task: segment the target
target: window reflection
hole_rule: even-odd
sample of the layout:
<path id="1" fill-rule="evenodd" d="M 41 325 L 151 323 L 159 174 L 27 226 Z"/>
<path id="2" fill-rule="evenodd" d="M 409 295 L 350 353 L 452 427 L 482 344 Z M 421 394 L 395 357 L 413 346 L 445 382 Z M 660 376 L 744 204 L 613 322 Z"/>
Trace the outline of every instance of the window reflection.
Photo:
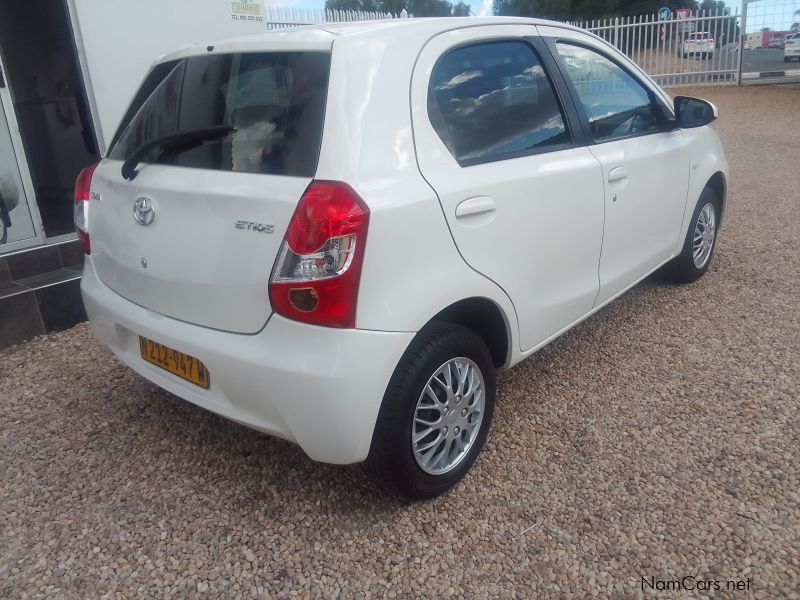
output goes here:
<path id="1" fill-rule="evenodd" d="M 311 176 L 316 168 L 323 123 L 330 59 L 330 54 L 313 52 L 274 52 L 195 56 L 156 67 L 148 78 L 123 123 L 110 154 L 111 158 L 125 160 L 144 144 L 174 133 L 229 126 L 234 130 L 225 137 L 166 151 L 157 146 L 142 162 L 157 162 L 188 167 L 298 176 Z"/>
<path id="2" fill-rule="evenodd" d="M 594 140 L 601 141 L 656 131 L 658 127 L 657 118 L 648 94 L 642 85 L 616 64 L 605 57 L 593 51 L 582 47 L 559 43 L 557 47 L 568 77 L 572 80 L 589 121 Z"/>
<path id="3" fill-rule="evenodd" d="M 562 146 L 570 141 L 561 111 L 550 83 L 532 49 L 523 42 L 494 42 L 460 48 L 449 53 L 438 62 L 431 77 L 428 104 L 429 117 L 438 134 L 455 158 L 463 163 L 472 163 L 512 156 L 529 151 Z"/>

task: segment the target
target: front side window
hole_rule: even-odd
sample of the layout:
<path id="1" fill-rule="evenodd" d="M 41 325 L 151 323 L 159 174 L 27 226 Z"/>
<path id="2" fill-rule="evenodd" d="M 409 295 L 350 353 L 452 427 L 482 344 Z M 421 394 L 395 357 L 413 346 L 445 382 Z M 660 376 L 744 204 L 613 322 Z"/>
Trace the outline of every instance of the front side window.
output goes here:
<path id="1" fill-rule="evenodd" d="M 646 89 L 628 73 L 615 63 L 599 53 L 583 47 L 558 42 L 557 49 L 565 68 L 566 74 L 575 86 L 580 102 L 588 119 L 593 137 L 597 142 L 644 134 L 659 131 L 659 122 L 656 110 Z"/>
<path id="2" fill-rule="evenodd" d="M 148 77 L 123 120 L 109 154 L 112 159 L 127 160 L 145 145 L 177 133 L 220 130 L 226 135 L 213 135 L 189 144 L 155 147 L 142 158 L 142 162 L 154 162 L 188 167 L 294 176 L 312 176 L 316 168 L 322 132 L 331 54 L 319 52 L 276 52 L 195 56 L 158 66 Z"/>
<path id="3" fill-rule="evenodd" d="M 533 50 L 523 42 L 503 41 L 467 46 L 451 51 L 439 60 L 431 75 L 428 98 L 428 114 L 434 129 L 461 166 L 565 147 L 571 143 L 562 112 L 550 82 Z"/>

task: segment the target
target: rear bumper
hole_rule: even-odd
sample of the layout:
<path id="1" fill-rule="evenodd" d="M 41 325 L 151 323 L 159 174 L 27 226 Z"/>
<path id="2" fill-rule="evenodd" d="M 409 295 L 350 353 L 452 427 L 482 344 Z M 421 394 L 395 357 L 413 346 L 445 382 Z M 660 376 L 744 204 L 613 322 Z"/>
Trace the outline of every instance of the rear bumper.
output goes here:
<path id="1" fill-rule="evenodd" d="M 205 328 L 169 318 L 128 301 L 100 282 L 88 257 L 81 286 L 87 314 L 98 339 L 124 363 L 149 380 L 177 396 L 241 424 L 297 443 L 313 460 L 339 464 L 360 462 L 367 456 L 380 404 L 391 374 L 414 335 L 408 332 L 381 332 L 361 330 L 342 330 L 305 325 L 273 315 L 262 331 L 253 335 L 236 334 Z M 200 359 L 210 371 L 210 388 L 205 390 L 143 360 L 139 352 L 139 334 Z"/>

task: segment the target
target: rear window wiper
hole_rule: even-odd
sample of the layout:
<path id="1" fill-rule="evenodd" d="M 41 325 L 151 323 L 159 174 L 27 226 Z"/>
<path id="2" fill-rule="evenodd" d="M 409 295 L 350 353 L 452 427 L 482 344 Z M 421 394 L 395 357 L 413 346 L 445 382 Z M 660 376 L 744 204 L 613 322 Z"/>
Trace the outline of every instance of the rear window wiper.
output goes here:
<path id="1" fill-rule="evenodd" d="M 127 159 L 123 162 L 121 173 L 124 178 L 130 181 L 134 179 L 137 173 L 136 169 L 141 159 L 154 149 L 161 149 L 162 153 L 167 151 L 188 150 L 205 142 L 221 138 L 237 130 L 232 126 L 219 126 L 209 128 L 179 132 L 158 138 L 145 143 L 141 146 Z"/>

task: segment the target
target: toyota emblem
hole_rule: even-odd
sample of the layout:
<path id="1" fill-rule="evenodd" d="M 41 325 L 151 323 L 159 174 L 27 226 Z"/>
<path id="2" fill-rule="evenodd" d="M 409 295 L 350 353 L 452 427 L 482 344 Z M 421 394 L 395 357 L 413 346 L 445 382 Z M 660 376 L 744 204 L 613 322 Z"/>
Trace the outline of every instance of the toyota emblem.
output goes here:
<path id="1" fill-rule="evenodd" d="M 140 197 L 135 202 L 133 208 L 133 214 L 137 223 L 142 226 L 149 226 L 154 220 L 155 212 L 152 200 L 146 197 Z"/>

